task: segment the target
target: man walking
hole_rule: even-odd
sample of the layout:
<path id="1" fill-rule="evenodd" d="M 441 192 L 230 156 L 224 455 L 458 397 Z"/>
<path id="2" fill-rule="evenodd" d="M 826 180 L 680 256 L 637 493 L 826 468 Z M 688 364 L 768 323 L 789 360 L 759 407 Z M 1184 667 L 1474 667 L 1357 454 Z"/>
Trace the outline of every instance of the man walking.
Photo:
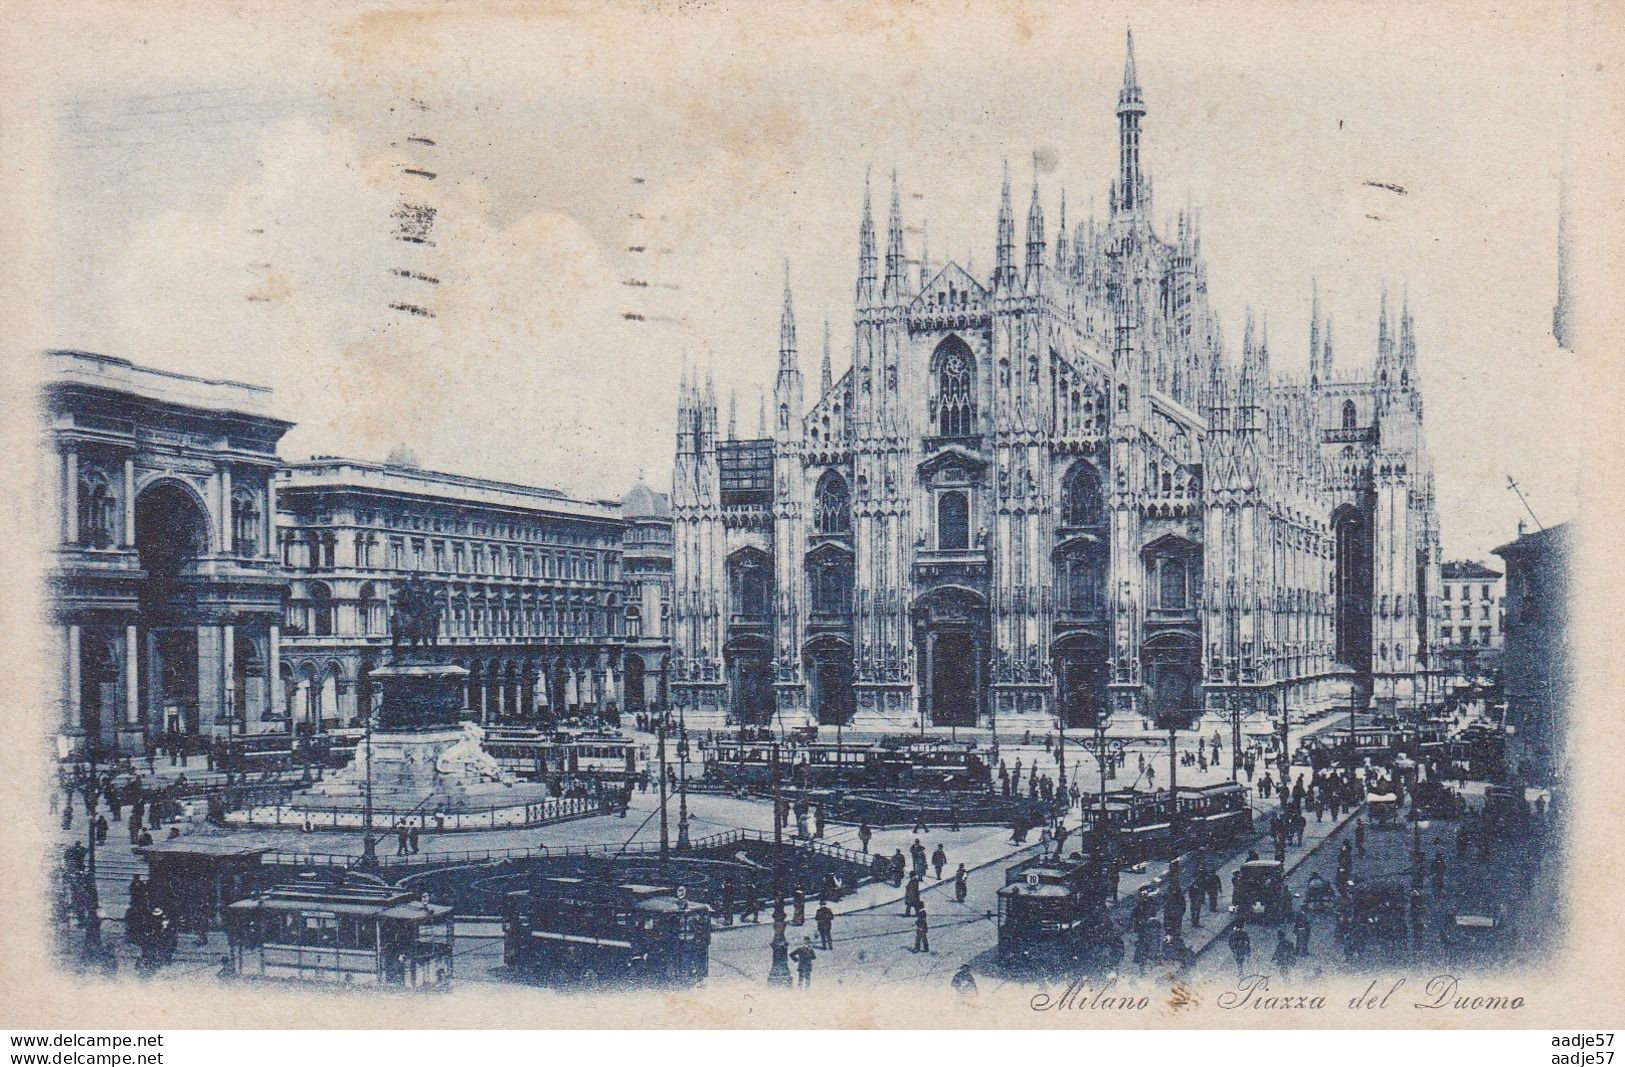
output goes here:
<path id="1" fill-rule="evenodd" d="M 1236 963 L 1238 976 L 1244 975 L 1248 958 L 1251 952 L 1251 939 L 1242 922 L 1238 920 L 1229 938 L 1229 946 Z"/>
<path id="2" fill-rule="evenodd" d="M 912 951 L 916 953 L 929 953 L 930 949 L 928 937 L 929 928 L 926 911 L 922 904 L 918 909 L 915 920 L 915 943 Z"/>
<path id="3" fill-rule="evenodd" d="M 868 854 L 870 842 L 872 837 L 872 831 L 866 820 L 860 822 L 860 827 L 858 831 L 858 836 L 863 854 Z"/>
<path id="4" fill-rule="evenodd" d="M 1202 887 L 1202 876 L 1198 875 L 1191 883 L 1187 892 L 1192 928 L 1198 928 L 1202 926 L 1200 921 L 1204 895 Z"/>
<path id="5" fill-rule="evenodd" d="M 908 916 L 923 908 L 923 903 L 920 890 L 920 881 L 918 877 L 911 877 L 905 890 L 904 901 L 904 915 Z"/>
<path id="6" fill-rule="evenodd" d="M 934 851 L 932 855 L 932 864 L 935 870 L 936 878 L 939 882 L 943 876 L 943 871 L 947 862 L 947 858 L 943 846 L 939 843 Z"/>
<path id="7" fill-rule="evenodd" d="M 819 948 L 829 950 L 833 948 L 832 929 L 834 913 L 827 903 L 819 906 L 814 916 L 816 929 L 819 941 Z"/>
<path id="8" fill-rule="evenodd" d="M 957 903 L 964 903 L 968 890 L 967 879 L 968 875 L 964 864 L 960 863 L 954 877 L 954 895 Z"/>

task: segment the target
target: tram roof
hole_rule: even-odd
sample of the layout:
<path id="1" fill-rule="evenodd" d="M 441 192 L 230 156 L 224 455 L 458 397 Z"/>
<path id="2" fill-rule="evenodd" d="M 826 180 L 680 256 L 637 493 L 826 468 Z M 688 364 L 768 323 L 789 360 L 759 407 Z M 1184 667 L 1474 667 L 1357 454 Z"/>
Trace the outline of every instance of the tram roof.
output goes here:
<path id="1" fill-rule="evenodd" d="M 681 911 L 710 911 L 709 907 L 698 901 L 681 902 L 676 894 L 676 887 L 599 881 L 576 877 L 545 878 L 529 889 L 510 892 L 507 897 L 531 900 L 540 900 L 552 897 L 567 897 L 588 902 L 610 904 L 646 911 L 669 913 Z"/>
<path id="2" fill-rule="evenodd" d="M 431 921 L 448 916 L 454 911 L 450 906 L 433 904 L 409 891 L 367 886 L 293 886 L 276 886 L 261 895 L 234 902 L 229 908 L 241 912 L 265 911 L 310 913 L 319 912 L 345 916 L 416 921 Z"/>

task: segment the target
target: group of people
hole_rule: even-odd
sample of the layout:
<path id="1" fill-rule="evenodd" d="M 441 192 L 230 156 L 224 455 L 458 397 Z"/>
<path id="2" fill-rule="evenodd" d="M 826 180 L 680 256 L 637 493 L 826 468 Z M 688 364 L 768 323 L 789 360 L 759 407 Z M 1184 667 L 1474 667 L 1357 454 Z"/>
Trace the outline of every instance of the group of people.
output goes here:
<path id="1" fill-rule="evenodd" d="M 180 798 L 186 793 L 187 785 L 184 773 L 171 783 L 157 787 L 148 786 L 138 774 L 121 780 L 109 771 L 95 777 L 83 766 L 60 775 L 60 792 L 52 791 L 50 798 L 52 813 L 58 815 L 62 830 L 73 829 L 75 800 L 79 801 L 91 825 L 96 845 L 105 845 L 113 825 L 124 822 L 131 846 L 153 844 L 152 832 L 159 830 L 165 821 L 179 818 L 182 812 Z"/>

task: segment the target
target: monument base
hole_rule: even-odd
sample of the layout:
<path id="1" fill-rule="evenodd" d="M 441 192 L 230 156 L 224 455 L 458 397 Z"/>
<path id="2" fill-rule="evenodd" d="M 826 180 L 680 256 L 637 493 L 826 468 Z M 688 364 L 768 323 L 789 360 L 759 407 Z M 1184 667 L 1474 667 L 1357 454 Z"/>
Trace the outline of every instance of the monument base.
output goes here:
<path id="1" fill-rule="evenodd" d="M 413 730 L 378 730 L 371 735 L 370 773 L 373 805 L 379 809 L 418 808 L 426 810 L 497 806 L 543 800 L 552 795 L 544 785 L 520 782 L 503 770 L 482 748 L 483 731 L 475 722 L 465 723 Z M 313 807 L 350 807 L 365 800 L 369 772 L 368 741 L 363 741 L 350 764 L 296 797 Z"/>

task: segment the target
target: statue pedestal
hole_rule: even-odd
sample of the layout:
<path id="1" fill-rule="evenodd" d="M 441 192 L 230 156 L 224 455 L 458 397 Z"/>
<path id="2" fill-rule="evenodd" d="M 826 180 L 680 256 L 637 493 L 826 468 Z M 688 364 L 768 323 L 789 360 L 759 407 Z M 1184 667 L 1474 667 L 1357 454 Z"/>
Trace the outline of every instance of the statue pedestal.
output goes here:
<path id="1" fill-rule="evenodd" d="M 349 808 L 365 801 L 369 772 L 374 809 L 432 811 L 526 803 L 548 797 L 546 786 L 519 783 L 482 749 L 483 730 L 475 722 L 463 720 L 463 692 L 467 670 L 454 665 L 411 664 L 380 667 L 370 674 L 383 691 L 377 726 L 362 743 L 352 763 L 301 794 L 299 798 L 312 806 Z"/>

